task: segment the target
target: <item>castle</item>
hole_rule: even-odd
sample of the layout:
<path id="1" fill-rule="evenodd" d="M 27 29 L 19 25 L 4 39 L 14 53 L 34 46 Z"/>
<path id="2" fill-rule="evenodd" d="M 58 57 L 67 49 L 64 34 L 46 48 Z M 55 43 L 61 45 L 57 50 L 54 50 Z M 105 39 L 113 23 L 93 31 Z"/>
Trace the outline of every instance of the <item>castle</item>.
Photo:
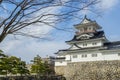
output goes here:
<path id="1" fill-rule="evenodd" d="M 75 27 L 77 31 L 72 40 L 68 41 L 65 42 L 72 47 L 69 48 L 69 49 L 60 50 L 56 53 L 57 57 L 55 59 L 55 71 L 57 74 L 61 74 L 64 75 L 64 70 L 67 65 L 71 63 L 82 62 L 100 61 L 104 61 L 108 60 L 106 61 L 116 60 L 120 60 L 120 41 L 116 41 L 112 42 L 107 39 L 102 28 L 96 21 L 91 21 L 93 20 L 89 19 L 85 16 L 83 20 L 82 20 L 80 24 L 77 24 L 73 26 Z"/>

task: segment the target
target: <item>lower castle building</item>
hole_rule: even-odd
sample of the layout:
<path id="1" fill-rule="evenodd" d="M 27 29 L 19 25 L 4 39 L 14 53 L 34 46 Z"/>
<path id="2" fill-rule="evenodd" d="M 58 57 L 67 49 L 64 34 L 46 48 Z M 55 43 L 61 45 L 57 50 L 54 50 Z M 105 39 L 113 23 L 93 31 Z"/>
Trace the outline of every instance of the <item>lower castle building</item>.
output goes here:
<path id="1" fill-rule="evenodd" d="M 81 21 L 82 22 L 73 26 L 75 27 L 77 31 L 72 40 L 68 41 L 65 42 L 72 47 L 69 48 L 69 49 L 60 50 L 56 53 L 57 57 L 55 59 L 55 71 L 56 73 L 61 75 L 65 75 L 65 72 L 64 71 L 68 65 L 68 64 L 80 62 L 84 62 L 101 61 L 107 61 L 116 60 L 120 60 L 120 41 L 116 41 L 112 42 L 108 40 L 105 36 L 104 31 L 103 31 L 101 26 L 95 21 L 93 21 L 89 19 L 85 16 L 83 20 Z"/>

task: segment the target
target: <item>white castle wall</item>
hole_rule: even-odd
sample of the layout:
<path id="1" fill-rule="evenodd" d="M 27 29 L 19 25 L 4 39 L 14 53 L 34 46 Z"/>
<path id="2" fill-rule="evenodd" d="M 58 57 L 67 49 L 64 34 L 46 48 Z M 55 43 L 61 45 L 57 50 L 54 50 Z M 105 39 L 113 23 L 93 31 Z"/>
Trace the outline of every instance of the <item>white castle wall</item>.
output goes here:
<path id="1" fill-rule="evenodd" d="M 117 51 L 112 51 L 102 52 L 98 52 L 94 53 L 96 52 L 82 53 L 82 54 L 80 53 L 71 54 L 64 56 L 66 57 L 65 61 L 55 61 L 55 66 L 65 66 L 68 64 L 66 63 L 77 62 L 83 62 L 94 61 L 98 61 L 111 60 L 120 60 L 120 54 L 119 56 L 120 52 L 120 51 L 115 50 Z M 92 54 L 97 54 L 97 57 L 92 57 Z M 83 53 L 84 54 L 88 55 L 86 56 L 88 57 L 82 57 Z M 72 57 L 74 56 L 78 56 L 76 58 Z"/>
<path id="2" fill-rule="evenodd" d="M 60 61 L 57 62 L 56 60 L 55 65 L 56 66 L 67 66 L 67 62 L 66 61 L 58 62 Z"/>
<path id="3" fill-rule="evenodd" d="M 81 55 L 77 55 L 78 57 L 77 58 L 73 58 L 72 56 L 71 61 L 72 62 L 79 62 L 92 61 L 96 61 L 109 60 L 120 60 L 120 55 L 119 57 L 117 53 L 106 54 L 102 53 L 104 54 L 100 53 L 97 53 L 97 57 L 92 57 L 92 54 L 87 54 L 87 57 L 83 57 L 85 58 L 81 57 Z"/>
<path id="4" fill-rule="evenodd" d="M 85 43 L 78 43 L 77 45 L 82 48 L 97 47 L 104 45 L 102 44 L 104 43 L 100 40 L 98 41 L 85 42 L 87 43 L 83 42 Z M 73 46 L 69 49 L 73 49 L 71 50 L 76 49 L 80 49 L 78 47 L 74 46 Z M 83 44 L 88 44 L 86 46 Z M 93 43 L 96 43 L 94 46 Z"/>

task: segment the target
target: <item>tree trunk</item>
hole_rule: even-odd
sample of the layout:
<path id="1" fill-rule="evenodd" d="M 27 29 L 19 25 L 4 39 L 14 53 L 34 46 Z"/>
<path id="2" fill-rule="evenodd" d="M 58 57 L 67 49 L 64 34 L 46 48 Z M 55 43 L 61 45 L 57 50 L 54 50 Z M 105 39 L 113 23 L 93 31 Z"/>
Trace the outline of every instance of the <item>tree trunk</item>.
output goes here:
<path id="1" fill-rule="evenodd" d="M 0 4 L 1 4 L 3 0 L 0 0 Z"/>
<path id="2" fill-rule="evenodd" d="M 7 35 L 7 33 L 2 33 L 0 36 L 0 43 L 4 40 Z"/>

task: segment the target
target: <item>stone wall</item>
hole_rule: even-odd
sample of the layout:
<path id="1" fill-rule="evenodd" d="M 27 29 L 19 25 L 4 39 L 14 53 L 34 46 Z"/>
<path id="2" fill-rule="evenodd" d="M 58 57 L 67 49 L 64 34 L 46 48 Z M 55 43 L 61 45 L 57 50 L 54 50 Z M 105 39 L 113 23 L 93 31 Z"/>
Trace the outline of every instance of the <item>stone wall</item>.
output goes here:
<path id="1" fill-rule="evenodd" d="M 60 67 L 58 71 L 58 72 L 62 74 L 66 77 L 67 80 L 119 80 L 120 78 L 120 61 L 116 60 L 118 61 L 99 61 L 87 62 L 83 62 L 69 63 L 68 66 L 64 67 L 66 68 Z M 58 69 L 57 67 L 56 70 Z"/>
<path id="2" fill-rule="evenodd" d="M 56 65 L 55 70 L 56 75 L 63 75 L 64 76 L 66 72 L 65 73 L 66 69 L 66 66 L 57 66 Z"/>
<path id="3" fill-rule="evenodd" d="M 6 76 L 8 77 L 4 76 L 0 76 L 0 80 L 65 80 L 65 78 L 63 76 L 59 75 L 47 75 L 45 76 L 41 75 L 43 76 L 37 75 L 27 75 L 25 76 Z"/>

